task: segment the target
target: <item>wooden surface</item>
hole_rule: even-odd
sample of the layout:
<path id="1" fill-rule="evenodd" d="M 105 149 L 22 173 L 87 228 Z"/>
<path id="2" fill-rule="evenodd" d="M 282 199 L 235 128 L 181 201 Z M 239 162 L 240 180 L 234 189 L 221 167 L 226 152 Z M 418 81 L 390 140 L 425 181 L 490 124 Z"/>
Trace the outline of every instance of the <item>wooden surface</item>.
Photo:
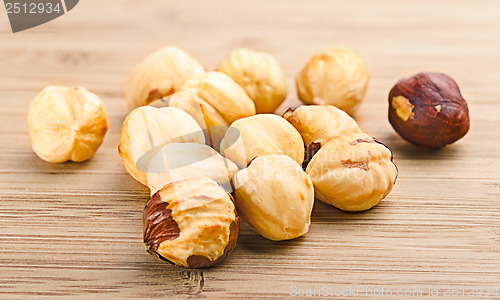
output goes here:
<path id="1" fill-rule="evenodd" d="M 307 289 L 351 289 L 364 286 L 370 289 L 422 289 L 424 297 L 430 288 L 438 288 L 442 297 L 448 287 L 465 288 L 466 293 L 476 287 L 500 287 L 500 2 L 494 1 L 307 1 L 185 1 L 83 0 L 74 10 L 52 22 L 12 35 L 4 8 L 0 15 L 0 298 L 72 296 L 79 298 L 98 297 L 283 297 Z M 366 60 L 372 74 L 369 90 L 356 118 L 365 131 L 385 142 L 393 151 L 400 173 L 392 193 L 376 208 L 364 213 L 346 213 L 316 201 L 310 231 L 305 237 L 287 242 L 272 242 L 260 237 L 243 224 L 237 248 L 221 266 L 201 271 L 182 269 L 168 264 L 146 253 L 142 240 L 142 211 L 149 192 L 127 174 L 117 153 L 121 124 L 127 113 L 123 92 L 128 72 L 142 57 L 166 45 L 174 45 L 185 49 L 212 70 L 231 49 L 245 47 L 271 52 L 282 64 L 290 87 L 287 105 L 298 103 L 293 78 L 314 51 L 328 45 L 348 45 L 358 50 Z M 110 128 L 103 144 L 93 159 L 84 163 L 46 164 L 31 151 L 26 118 L 29 104 L 38 91 L 50 84 L 83 85 L 102 97 L 108 109 Z M 387 121 L 387 97 L 389 89 L 399 78 L 425 70 L 446 72 L 455 78 L 469 104 L 472 130 L 460 142 L 439 151 L 427 151 L 410 146 L 397 136 Z M 357 298 L 371 298 L 362 293 Z"/>

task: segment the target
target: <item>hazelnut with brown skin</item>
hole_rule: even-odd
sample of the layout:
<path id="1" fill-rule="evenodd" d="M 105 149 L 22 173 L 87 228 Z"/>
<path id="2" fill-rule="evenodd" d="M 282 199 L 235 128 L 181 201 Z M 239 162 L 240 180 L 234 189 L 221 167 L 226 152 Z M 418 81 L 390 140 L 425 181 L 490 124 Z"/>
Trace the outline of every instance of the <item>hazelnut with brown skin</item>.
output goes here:
<path id="1" fill-rule="evenodd" d="M 238 234 L 239 222 L 232 197 L 227 192 L 211 179 L 205 177 L 188 179 L 173 182 L 165 186 L 152 196 L 145 206 L 143 219 L 144 223 L 143 237 L 148 252 L 176 265 L 191 268 L 207 268 L 219 263 L 235 248 Z"/>
<path id="2" fill-rule="evenodd" d="M 458 85 L 450 76 L 442 73 L 422 72 L 410 77 L 399 80 L 389 93 L 389 121 L 398 134 L 406 140 L 416 145 L 434 149 L 441 148 L 462 138 L 469 131 L 469 113 L 467 104 L 460 92 Z"/>

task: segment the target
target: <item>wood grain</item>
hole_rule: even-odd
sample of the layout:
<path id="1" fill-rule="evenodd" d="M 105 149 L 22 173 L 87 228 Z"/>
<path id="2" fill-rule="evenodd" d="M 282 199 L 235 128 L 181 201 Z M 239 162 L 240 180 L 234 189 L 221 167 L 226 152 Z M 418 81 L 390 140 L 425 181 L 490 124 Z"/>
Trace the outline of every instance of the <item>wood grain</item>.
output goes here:
<path id="1" fill-rule="evenodd" d="M 176 0 L 172 1 L 86 0 L 66 15 L 39 27 L 12 35 L 4 9 L 0 16 L 0 298 L 36 298 L 43 297 L 104 298 L 195 297 L 224 298 L 243 297 L 252 298 L 289 296 L 294 289 L 321 289 L 325 285 L 333 290 L 363 286 L 373 289 L 422 289 L 425 297 L 429 287 L 437 287 L 442 297 L 447 287 L 500 287 L 500 46 L 500 3 L 496 1 L 328 1 L 324 0 L 296 1 L 210 1 Z M 182 269 L 169 265 L 146 253 L 142 240 L 142 211 L 149 192 L 126 173 L 117 152 L 121 124 L 127 113 L 123 93 L 125 81 L 131 69 L 142 57 L 165 45 L 174 45 L 185 49 L 212 70 L 231 49 L 247 47 L 270 52 L 282 63 L 291 89 L 287 101 L 277 112 L 299 102 L 294 87 L 294 76 L 313 52 L 326 45 L 347 45 L 356 48 L 365 58 L 373 75 L 368 93 L 355 119 L 365 131 L 385 142 L 393 151 L 400 173 L 394 190 L 379 206 L 365 213 L 345 213 L 317 201 L 314 208 L 311 230 L 305 237 L 290 242 L 271 242 L 260 237 L 243 224 L 237 248 L 221 266 L 201 271 Z M 46 164 L 31 151 L 26 118 L 29 103 L 40 89 L 49 84 L 82 85 L 100 95 L 107 106 L 110 128 L 104 143 L 92 160 L 84 163 Z M 410 146 L 396 135 L 387 121 L 387 93 L 399 78 L 424 70 L 445 72 L 455 78 L 469 103 L 472 130 L 460 142 L 439 151 L 427 151 Z M 372 298 L 361 293 L 357 298 Z"/>

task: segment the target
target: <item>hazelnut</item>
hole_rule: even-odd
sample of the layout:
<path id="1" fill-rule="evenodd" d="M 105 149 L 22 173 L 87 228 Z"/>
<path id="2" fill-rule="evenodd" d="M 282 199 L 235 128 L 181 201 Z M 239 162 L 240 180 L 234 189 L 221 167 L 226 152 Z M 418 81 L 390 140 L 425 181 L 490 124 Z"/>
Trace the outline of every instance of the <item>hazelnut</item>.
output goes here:
<path id="1" fill-rule="evenodd" d="M 227 74 L 241 86 L 250 98 L 254 101 L 257 113 L 273 113 L 285 99 L 287 94 L 287 86 L 284 73 L 277 60 L 270 54 L 263 52 L 258 52 L 247 49 L 238 49 L 231 52 L 223 61 L 217 69 L 217 71 Z"/>
<path id="2" fill-rule="evenodd" d="M 205 144 L 205 138 L 202 130 L 193 118 L 181 109 L 173 107 L 157 108 L 147 106 L 143 106 L 135 109 L 127 116 L 123 123 L 118 150 L 121 157 L 127 170 L 132 177 L 143 184 L 147 186 L 147 170 L 151 160 L 166 143 L 182 143 L 187 142 L 194 143 Z"/>
<path id="3" fill-rule="evenodd" d="M 343 111 L 331 105 L 307 105 L 288 109 L 283 116 L 287 121 L 291 123 L 294 127 L 301 135 L 304 141 L 305 147 L 305 151 L 304 168 L 307 164 L 317 151 L 330 140 L 340 135 L 348 133 L 360 133 L 362 132 L 355 120 Z"/>
<path id="4" fill-rule="evenodd" d="M 176 265 L 189 268 L 204 268 L 219 264 L 231 251 L 236 245 L 239 225 L 239 221 L 231 195 L 227 194 L 219 185 L 209 178 L 193 178 L 169 183 L 152 196 L 145 206 L 143 219 L 144 223 L 143 237 L 148 252 Z"/>
<path id="5" fill-rule="evenodd" d="M 287 155 L 301 165 L 304 158 L 304 145 L 301 136 L 293 126 L 280 116 L 269 114 L 260 114 L 255 116 L 240 119 L 234 122 L 227 131 L 221 142 L 220 150 L 223 155 L 237 164 L 240 168 L 244 168 L 251 160 L 257 156 L 263 156 L 272 154 Z"/>
<path id="6" fill-rule="evenodd" d="M 61 86 L 48 86 L 41 91 L 32 102 L 29 109 L 28 117 L 29 129 L 33 150 L 43 160 L 53 163 L 61 163 L 69 160 L 77 162 L 81 162 L 90 159 L 101 145 L 108 128 L 108 123 L 104 104 L 99 97 L 82 87 L 72 88 Z"/>
<path id="7" fill-rule="evenodd" d="M 406 140 L 416 145 L 436 149 L 452 143 L 463 137 L 469 131 L 469 113 L 467 104 L 460 92 L 458 85 L 450 76 L 442 73 L 422 72 L 410 77 L 400 79 L 391 90 L 389 96 L 389 120 L 394 129 Z"/>
<path id="8" fill-rule="evenodd" d="M 198 121 L 201 128 L 207 130 L 208 140 L 211 146 L 217 149 L 228 127 L 235 121 L 242 118 L 255 115 L 255 107 L 253 102 L 236 82 L 228 76 L 222 73 L 216 72 L 208 72 L 190 79 L 180 89 L 181 93 L 172 95 L 169 100 L 169 106 L 177 107 L 183 109 L 191 115 Z"/>
<path id="9" fill-rule="evenodd" d="M 240 171 L 234 175 L 233 180 L 235 191 L 234 195 L 238 212 L 248 225 L 261 235 L 271 240 L 286 240 L 296 238 L 307 233 L 309 228 L 312 209 L 314 201 L 314 189 L 310 179 L 296 162 L 286 155 L 269 155 L 255 158 L 246 169 Z"/>
<path id="10" fill-rule="evenodd" d="M 148 104 L 156 100 L 170 95 L 177 91 L 186 80 L 196 75 L 202 74 L 205 71 L 203 66 L 186 52 L 176 47 L 166 47 L 150 55 L 141 61 L 133 70 L 128 80 L 125 92 L 125 97 L 128 105 L 131 109 Z"/>
<path id="11" fill-rule="evenodd" d="M 363 133 L 349 133 L 335 138 L 326 143 L 315 155 L 307 166 L 306 172 L 310 177 L 313 183 L 317 199 L 346 211 L 361 211 L 369 209 L 379 203 L 391 190 L 395 182 L 398 170 L 392 160 L 392 153 L 387 147 L 376 140 Z"/>
<path id="12" fill-rule="evenodd" d="M 171 182 L 189 178 L 206 177 L 210 178 L 223 187 L 228 191 L 232 192 L 230 181 L 233 175 L 238 171 L 238 167 L 228 159 L 225 158 L 209 146 L 197 143 L 171 143 L 163 146 L 151 160 L 148 167 L 147 174 L 147 182 L 152 194 L 156 193 L 160 188 Z"/>
<path id="13" fill-rule="evenodd" d="M 333 105 L 343 110 L 352 115 L 364 97 L 368 86 L 370 75 L 367 66 L 361 57 L 353 50 L 346 48 L 337 48 L 331 47 L 319 51 L 312 57 L 300 72 L 296 78 L 297 89 L 299 98 L 306 104 L 328 104 Z"/>

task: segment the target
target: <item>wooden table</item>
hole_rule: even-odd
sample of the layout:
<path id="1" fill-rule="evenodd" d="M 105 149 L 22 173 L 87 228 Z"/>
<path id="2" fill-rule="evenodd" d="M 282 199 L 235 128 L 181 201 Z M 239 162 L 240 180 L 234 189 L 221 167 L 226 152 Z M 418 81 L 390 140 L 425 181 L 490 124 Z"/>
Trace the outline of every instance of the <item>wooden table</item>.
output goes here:
<path id="1" fill-rule="evenodd" d="M 279 297 L 310 293 L 342 294 L 366 298 L 390 289 L 394 297 L 399 292 L 424 296 L 437 291 L 441 297 L 457 288 L 461 296 L 481 287 L 500 288 L 500 3 L 495 1 L 319 1 L 256 0 L 252 1 L 179 1 L 85 0 L 67 14 L 47 24 L 15 34 L 11 33 L 4 9 L 0 15 L 0 298 L 72 296 L 77 298 L 220 297 Z M 182 47 L 212 70 L 233 48 L 246 47 L 270 52 L 282 63 L 290 88 L 287 102 L 279 110 L 298 102 L 294 86 L 294 76 L 316 50 L 327 45 L 348 45 L 358 50 L 366 60 L 372 74 L 369 90 L 356 118 L 365 131 L 385 142 L 393 151 L 400 173 L 392 193 L 376 208 L 362 213 L 346 213 L 316 201 L 310 231 L 305 237 L 286 242 L 271 242 L 259 236 L 243 224 L 237 248 L 221 266 L 201 271 L 184 269 L 170 265 L 146 253 L 142 240 L 142 211 L 149 192 L 127 174 L 117 153 L 121 124 L 128 112 L 123 95 L 125 82 L 131 69 L 141 58 L 166 45 Z M 84 163 L 48 164 L 39 159 L 31 149 L 26 119 L 29 102 L 45 85 L 85 86 L 102 97 L 108 109 L 110 128 L 103 144 L 93 159 Z M 446 72 L 455 78 L 469 104 L 471 119 L 471 131 L 457 143 L 438 151 L 428 151 L 413 147 L 398 137 L 387 121 L 387 97 L 389 89 L 400 78 L 425 70 Z"/>

